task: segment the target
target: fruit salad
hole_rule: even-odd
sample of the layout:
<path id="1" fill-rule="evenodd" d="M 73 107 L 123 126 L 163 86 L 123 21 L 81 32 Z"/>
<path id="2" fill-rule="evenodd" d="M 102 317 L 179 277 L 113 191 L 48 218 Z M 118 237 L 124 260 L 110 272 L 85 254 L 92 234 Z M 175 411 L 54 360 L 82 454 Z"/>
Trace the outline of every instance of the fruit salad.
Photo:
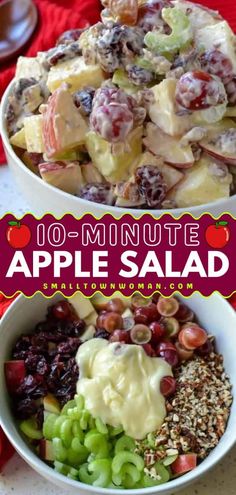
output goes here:
<path id="1" fill-rule="evenodd" d="M 119 207 L 150 209 L 186 208 L 228 198 L 236 192 L 236 50 L 236 38 L 227 22 L 216 12 L 186 0 L 105 0 L 100 22 L 86 29 L 65 32 L 58 41 L 57 46 L 32 58 L 19 57 L 15 83 L 6 112 L 6 120 L 11 144 L 26 166 L 48 183 L 80 198 L 102 204 Z"/>
<path id="2" fill-rule="evenodd" d="M 60 300 L 48 308 L 46 318 L 38 323 L 30 332 L 20 336 L 13 347 L 10 360 L 5 363 L 5 372 L 7 388 L 12 401 L 12 409 L 22 436 L 37 455 L 56 471 L 74 480 L 97 487 L 124 489 L 154 487 L 193 470 L 216 447 L 226 428 L 232 402 L 230 381 L 224 370 L 223 356 L 218 353 L 214 337 L 201 327 L 194 313 L 174 296 L 167 299 L 156 294 L 149 299 L 135 293 L 130 299 L 115 294 L 110 300 L 98 294 L 89 300 L 77 294 L 69 300 Z"/>

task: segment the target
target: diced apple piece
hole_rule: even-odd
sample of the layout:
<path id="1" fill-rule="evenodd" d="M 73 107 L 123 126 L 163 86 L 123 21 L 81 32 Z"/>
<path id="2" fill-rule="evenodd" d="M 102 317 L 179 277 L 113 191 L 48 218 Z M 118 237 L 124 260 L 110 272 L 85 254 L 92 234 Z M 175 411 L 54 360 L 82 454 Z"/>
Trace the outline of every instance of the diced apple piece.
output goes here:
<path id="1" fill-rule="evenodd" d="M 81 169 L 83 180 L 85 184 L 96 183 L 102 183 L 104 182 L 104 178 L 100 172 L 95 165 L 91 162 L 84 164 L 81 165 Z"/>
<path id="2" fill-rule="evenodd" d="M 84 342 L 93 338 L 96 330 L 94 325 L 88 325 L 85 330 L 81 337 L 80 338 L 81 342 Z"/>
<path id="3" fill-rule="evenodd" d="M 43 140 L 47 156 L 51 158 L 69 150 L 75 148 L 84 142 L 88 129 L 86 122 L 74 104 L 73 99 L 65 84 L 63 85 L 55 91 L 48 100 L 48 104 L 44 110 L 43 117 Z"/>
<path id="4" fill-rule="evenodd" d="M 117 197 L 115 204 L 115 206 L 127 208 L 136 208 L 145 204 L 145 202 L 144 198 L 141 198 L 136 201 L 132 201 L 132 200 L 121 197 Z"/>
<path id="5" fill-rule="evenodd" d="M 68 193 L 73 194 L 79 193 L 79 191 L 82 185 L 82 176 L 80 166 L 78 162 L 74 163 L 73 162 L 66 165 L 61 162 L 47 162 L 39 165 L 39 171 L 41 176 L 44 181 Z"/>
<path id="6" fill-rule="evenodd" d="M 94 325 L 95 327 L 97 318 L 98 315 L 95 309 L 91 314 L 84 318 L 86 325 Z"/>
<path id="7" fill-rule="evenodd" d="M 26 141 L 25 136 L 25 129 L 23 126 L 23 128 L 14 134 L 10 139 L 10 143 L 14 146 L 21 147 L 19 148 L 27 149 Z"/>
<path id="8" fill-rule="evenodd" d="M 60 414 L 61 407 L 60 406 L 59 402 L 54 395 L 50 394 L 48 394 L 48 395 L 44 397 L 43 402 L 44 410 L 48 412 L 56 414 Z"/>
<path id="9" fill-rule="evenodd" d="M 84 319 L 86 318 L 94 312 L 94 307 L 90 301 L 90 300 L 78 293 L 73 296 L 69 299 L 70 304 L 71 303 L 79 317 L 79 318 Z"/>
<path id="10" fill-rule="evenodd" d="M 18 58 L 15 77 L 17 81 L 18 80 L 22 78 L 34 78 L 37 80 L 41 80 L 47 73 L 47 72 L 44 68 L 42 63 L 40 63 L 39 59 L 35 57 L 25 57 L 21 56 Z"/>
<path id="11" fill-rule="evenodd" d="M 28 152 L 43 153 L 45 150 L 42 134 L 43 134 L 43 116 L 41 115 L 35 115 L 31 116 L 24 119 L 25 136 L 27 150 Z"/>
<path id="12" fill-rule="evenodd" d="M 55 459 L 53 444 L 51 441 L 45 439 L 41 439 L 39 445 L 39 454 L 40 458 L 46 461 L 54 461 Z"/>
<path id="13" fill-rule="evenodd" d="M 133 313 L 130 308 L 126 308 L 124 312 L 122 314 L 122 318 L 133 318 Z"/>
<path id="14" fill-rule="evenodd" d="M 102 175 L 110 182 L 116 182 L 120 180 L 125 180 L 129 178 L 132 172 L 131 170 L 138 156 L 141 155 L 142 149 L 142 136 L 143 128 L 139 126 L 128 134 L 126 143 L 117 143 L 115 153 L 112 152 L 111 144 L 92 131 L 89 132 L 86 137 L 86 146 L 93 163 L 95 164 Z"/>
<path id="15" fill-rule="evenodd" d="M 150 104 L 149 111 L 149 116 L 153 123 L 154 123 L 166 133 L 172 136 L 179 136 L 183 134 L 191 128 L 192 126 L 191 116 L 184 114 L 186 115 L 181 116 L 176 114 L 177 110 L 175 100 L 176 82 L 178 82 L 174 79 L 168 78 L 170 79 L 165 79 L 160 83 L 152 88 L 152 93 L 153 91 L 155 101 Z"/>
<path id="16" fill-rule="evenodd" d="M 49 89 L 52 93 L 64 82 L 70 84 L 70 90 L 72 93 L 81 89 L 86 86 L 91 86 L 95 88 L 99 88 L 104 80 L 105 78 L 104 74 L 102 70 L 99 65 L 86 65 L 83 57 L 77 57 L 66 61 L 54 66 L 50 69 L 47 81 L 47 85 Z"/>
<path id="17" fill-rule="evenodd" d="M 165 133 L 158 127 L 154 124 L 148 123 L 146 128 L 147 134 L 143 141 L 146 148 L 156 155 L 163 157 L 165 162 L 178 168 L 186 168 L 191 167 L 195 160 L 193 154 L 192 149 L 190 145 L 182 145 L 179 138 L 171 136 Z"/>
<path id="18" fill-rule="evenodd" d="M 231 165 L 236 165 L 236 128 L 232 128 L 216 134 L 212 137 L 203 139 L 200 143 L 202 149 L 210 155 L 219 160 Z"/>
<path id="19" fill-rule="evenodd" d="M 236 65 L 235 42 L 235 36 L 227 21 L 224 20 L 214 25 L 209 25 L 197 30 L 195 34 L 195 45 L 198 50 L 204 50 L 204 49 L 208 51 L 216 48 L 229 58 L 233 66 L 234 74 L 236 71 Z"/>
<path id="20" fill-rule="evenodd" d="M 214 173 L 214 160 L 207 156 L 204 156 L 190 168 L 185 171 L 185 175 L 182 181 L 167 194 L 167 199 L 174 200 L 179 208 L 184 208 L 204 204 L 229 197 L 230 193 L 230 185 L 233 177 L 228 173 L 224 178 Z M 217 169 L 217 162 L 215 166 Z"/>
<path id="21" fill-rule="evenodd" d="M 169 191 L 173 187 L 179 182 L 180 182 L 183 177 L 183 172 L 178 169 L 178 170 L 171 166 L 164 163 L 162 157 L 161 159 L 149 152 L 145 152 L 141 157 L 140 161 L 139 161 L 137 166 L 139 167 L 145 165 L 152 165 L 157 167 L 161 172 L 163 176 L 163 178 L 167 186 L 167 191 Z"/>
<path id="22" fill-rule="evenodd" d="M 11 361 L 7 361 L 4 365 L 5 377 L 8 391 L 14 394 L 26 375 L 26 371 L 25 362 L 22 360 L 15 360 Z"/>

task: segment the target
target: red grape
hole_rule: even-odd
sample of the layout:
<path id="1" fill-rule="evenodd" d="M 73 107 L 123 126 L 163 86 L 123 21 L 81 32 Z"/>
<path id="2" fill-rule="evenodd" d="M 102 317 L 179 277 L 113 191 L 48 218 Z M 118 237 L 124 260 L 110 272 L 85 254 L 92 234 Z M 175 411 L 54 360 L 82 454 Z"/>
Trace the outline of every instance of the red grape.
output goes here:
<path id="1" fill-rule="evenodd" d="M 119 298 L 112 298 L 107 304 L 106 310 L 109 312 L 114 312 L 122 314 L 123 313 L 125 309 L 124 302 Z"/>
<path id="2" fill-rule="evenodd" d="M 139 7 L 138 14 L 138 20 L 137 24 L 146 32 L 151 31 L 159 25 L 164 23 L 161 19 L 161 14 L 162 8 L 168 5 L 168 1 L 162 0 L 147 0 L 147 2 L 146 2 Z"/>
<path id="3" fill-rule="evenodd" d="M 225 84 L 225 88 L 228 100 L 228 104 L 231 106 L 232 106 L 236 105 L 236 75 L 234 75 L 231 80 L 226 83 Z"/>
<path id="4" fill-rule="evenodd" d="M 112 104 L 102 106 L 97 108 L 93 110 L 90 117 L 90 121 L 92 129 L 107 141 L 115 143 L 116 142 L 124 141 L 129 133 L 133 127 L 134 121 L 132 112 L 128 108 L 128 107 L 120 104 L 114 103 L 110 103 Z"/>
<path id="5" fill-rule="evenodd" d="M 206 109 L 212 106 L 215 106 L 226 102 L 227 100 L 225 91 L 222 83 L 218 80 L 214 79 L 211 75 L 206 72 L 200 71 L 191 71 L 186 73 L 177 81 L 176 90 L 176 100 L 178 104 L 185 108 L 193 111 L 198 110 Z"/>
<path id="6" fill-rule="evenodd" d="M 193 350 L 188 350 L 182 346 L 179 342 L 176 342 L 175 346 L 180 360 L 183 361 L 185 361 L 191 359 L 193 355 Z"/>
<path id="7" fill-rule="evenodd" d="M 164 341 L 160 342 L 156 349 L 157 355 L 161 355 L 159 354 L 164 351 L 169 350 L 176 352 L 176 349 L 173 343 L 169 341 Z"/>
<path id="8" fill-rule="evenodd" d="M 136 308 L 135 312 L 134 313 L 134 318 L 136 323 L 145 323 L 143 324 L 150 323 L 160 318 L 155 304 L 153 303 L 152 303 L 148 305 Z"/>
<path id="9" fill-rule="evenodd" d="M 164 359 L 171 367 L 175 367 L 178 366 L 179 362 L 178 354 L 177 353 L 176 349 L 174 350 L 169 350 L 161 351 L 160 353 L 160 357 Z"/>
<path id="10" fill-rule="evenodd" d="M 133 310 L 135 310 L 140 307 L 144 307 L 148 306 L 151 302 L 151 299 L 149 298 L 145 298 L 140 294 L 134 294 L 131 298 L 131 306 Z"/>
<path id="11" fill-rule="evenodd" d="M 201 55 L 200 60 L 201 66 L 203 70 L 209 73 L 218 77 L 223 80 L 233 77 L 233 66 L 229 58 L 225 55 L 218 49 L 214 49 L 206 52 Z"/>
<path id="12" fill-rule="evenodd" d="M 208 337 L 206 331 L 200 327 L 196 325 L 191 325 L 191 322 L 189 326 L 185 326 L 180 332 L 178 336 L 179 341 L 182 346 L 189 350 L 194 350 L 199 347 L 203 345 L 207 340 Z"/>
<path id="13" fill-rule="evenodd" d="M 110 335 L 109 342 L 120 342 L 128 344 L 131 343 L 130 336 L 129 332 L 125 331 L 126 330 L 121 330 L 117 329 Z"/>
<path id="14" fill-rule="evenodd" d="M 151 342 L 156 345 L 164 336 L 165 334 L 165 330 L 162 324 L 159 323 L 155 321 L 149 325 L 149 327 L 152 333 L 152 337 Z"/>
<path id="15" fill-rule="evenodd" d="M 175 313 L 175 318 L 181 323 L 189 322 L 193 320 L 194 319 L 194 315 L 193 311 L 184 304 L 180 302 L 179 307 L 179 308 L 176 314 Z"/>
<path id="16" fill-rule="evenodd" d="M 203 357 L 208 355 L 212 352 L 214 351 L 214 347 L 212 342 L 208 339 L 207 340 L 202 346 L 201 346 L 196 349 L 197 354 L 198 354 Z"/>
<path id="17" fill-rule="evenodd" d="M 141 345 L 144 350 L 148 356 L 153 357 L 157 356 L 156 355 L 154 350 L 150 344 L 148 343 L 144 344 Z"/>
<path id="18" fill-rule="evenodd" d="M 70 303 L 68 301 L 64 300 L 62 300 L 55 304 L 52 308 L 52 312 L 55 318 L 60 319 L 66 319 L 70 316 L 72 311 L 72 307 Z"/>
<path id="19" fill-rule="evenodd" d="M 111 333 L 115 330 L 118 329 L 122 329 L 123 327 L 123 320 L 120 314 L 113 312 L 108 312 L 105 311 L 101 312 L 97 319 L 97 320 L 96 324 L 97 328 L 102 328 Z"/>
<path id="20" fill-rule="evenodd" d="M 141 324 L 137 324 L 131 329 L 130 333 L 130 337 L 133 343 L 138 344 L 146 344 L 151 340 L 152 334 L 150 328 L 145 325 Z"/>
<path id="21" fill-rule="evenodd" d="M 169 317 L 174 316 L 177 312 L 179 308 L 179 302 L 173 297 L 167 298 L 159 297 L 157 304 L 157 309 L 160 315 L 164 316 L 165 317 Z"/>
<path id="22" fill-rule="evenodd" d="M 164 397 L 168 397 L 174 394 L 176 390 L 176 379 L 171 376 L 166 376 L 162 378 L 160 384 L 160 390 Z"/>
<path id="23" fill-rule="evenodd" d="M 108 4 L 112 15 L 115 19 L 116 22 L 119 22 L 123 24 L 132 26 L 136 24 L 137 19 L 138 15 L 138 0 L 110 0 Z"/>
<path id="24" fill-rule="evenodd" d="M 177 336 L 179 331 L 180 327 L 179 323 L 177 319 L 173 317 L 166 317 L 162 319 L 162 322 L 164 326 L 166 333 L 168 337 L 173 337 Z"/>

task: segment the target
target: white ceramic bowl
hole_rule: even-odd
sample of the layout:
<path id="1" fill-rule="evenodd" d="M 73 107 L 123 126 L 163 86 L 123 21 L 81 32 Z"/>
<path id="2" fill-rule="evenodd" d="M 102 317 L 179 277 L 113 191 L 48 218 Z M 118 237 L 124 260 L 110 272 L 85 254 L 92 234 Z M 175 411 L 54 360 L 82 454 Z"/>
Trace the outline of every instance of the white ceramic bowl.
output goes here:
<path id="1" fill-rule="evenodd" d="M 130 494 L 136 495 L 157 494 L 171 494 L 191 483 L 207 472 L 226 454 L 236 441 L 236 403 L 234 399 L 226 431 L 217 446 L 203 462 L 191 472 L 160 486 L 150 488 L 133 490 L 115 490 L 92 487 L 69 479 L 59 474 L 38 458 L 30 449 L 19 434 L 15 421 L 11 412 L 9 399 L 4 378 L 4 361 L 9 359 L 13 343 L 23 333 L 29 332 L 39 320 L 43 318 L 46 313 L 46 309 L 51 302 L 60 299 L 61 295 L 55 295 L 50 301 L 39 294 L 30 299 L 19 296 L 7 311 L 0 323 L 0 336 L 1 340 L 0 353 L 0 385 L 1 395 L 0 424 L 16 449 L 29 465 L 43 476 L 60 487 L 70 489 L 71 494 L 80 493 L 84 495 L 100 494 L 105 495 Z M 227 301 L 217 294 L 213 295 L 208 299 L 196 294 L 187 300 L 188 306 L 195 311 L 201 323 L 208 331 L 216 336 L 217 348 L 223 355 L 226 370 L 230 377 L 233 388 L 233 395 L 236 388 L 236 360 L 233 351 L 236 347 L 236 314 Z"/>
<path id="2" fill-rule="evenodd" d="M 89 212 L 99 217 L 107 212 L 111 213 L 115 218 L 119 218 L 123 213 L 131 213 L 136 218 L 143 214 L 146 210 L 125 208 L 120 208 L 106 205 L 102 205 L 84 200 L 64 192 L 46 183 L 27 168 L 23 162 L 18 158 L 9 142 L 4 117 L 9 95 L 11 94 L 14 83 L 13 80 L 3 96 L 0 111 L 0 132 L 2 136 L 3 144 L 9 166 L 20 188 L 29 204 L 32 208 L 32 212 L 38 215 L 42 215 L 48 212 L 52 212 L 56 216 L 61 216 L 68 212 L 73 214 L 77 217 Z M 188 211 L 194 216 L 198 217 L 205 212 L 209 212 L 216 217 L 222 214 L 222 212 L 229 212 L 236 216 L 236 194 L 228 199 L 221 200 L 198 206 L 194 206 L 186 209 L 182 208 L 168 210 L 175 218 Z M 160 216 L 165 210 L 147 210 L 156 217 Z"/>

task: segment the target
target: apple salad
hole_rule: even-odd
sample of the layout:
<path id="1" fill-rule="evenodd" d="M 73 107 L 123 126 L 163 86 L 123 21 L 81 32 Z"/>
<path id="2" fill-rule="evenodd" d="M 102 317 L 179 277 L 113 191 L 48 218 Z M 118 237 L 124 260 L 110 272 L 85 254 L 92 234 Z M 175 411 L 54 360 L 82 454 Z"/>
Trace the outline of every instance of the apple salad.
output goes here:
<path id="1" fill-rule="evenodd" d="M 32 58 L 20 57 L 17 66 L 15 82 L 7 107 L 6 120 L 11 144 L 26 166 L 48 183 L 66 192 L 89 201 L 119 207 L 150 209 L 186 208 L 227 198 L 236 192 L 236 38 L 227 22 L 216 12 L 185 0 L 105 0 L 100 22 L 83 30 L 68 31 L 59 38 L 57 46 Z"/>

